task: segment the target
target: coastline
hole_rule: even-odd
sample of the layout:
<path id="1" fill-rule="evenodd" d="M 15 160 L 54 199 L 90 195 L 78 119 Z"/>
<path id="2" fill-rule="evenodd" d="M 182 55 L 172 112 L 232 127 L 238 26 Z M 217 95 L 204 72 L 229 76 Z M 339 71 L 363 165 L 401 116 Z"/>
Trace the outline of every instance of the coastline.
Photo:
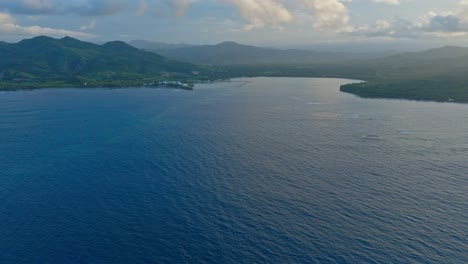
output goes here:
<path id="1" fill-rule="evenodd" d="M 100 82 L 96 81 L 95 82 L 91 81 L 83 83 L 81 82 L 53 81 L 35 82 L 0 82 L 0 91 L 12 91 L 31 90 L 51 88 L 76 88 L 81 89 L 104 88 L 134 88 L 138 87 L 155 88 L 170 88 L 186 90 L 194 90 L 196 84 L 209 83 L 238 82 L 242 84 L 238 86 L 240 87 L 250 82 L 244 81 L 238 81 L 232 80 L 238 77 L 232 77 L 234 78 L 229 78 L 209 80 L 193 79 L 195 80 L 171 80 L 153 81 L 131 80 L 104 81 Z"/>
<path id="2" fill-rule="evenodd" d="M 406 80 L 402 81 L 390 81 L 386 82 L 372 81 L 368 81 L 343 85 L 340 87 L 340 91 L 358 96 L 359 97 L 369 99 L 393 99 L 417 101 L 428 101 L 446 103 L 468 103 L 468 94 L 465 93 L 466 87 L 464 83 L 454 81 L 450 82 L 446 82 L 438 80 Z"/>
<path id="3" fill-rule="evenodd" d="M 446 103 L 468 103 L 468 96 L 463 91 L 465 87 L 463 82 L 447 82 L 435 80 L 415 80 L 382 82 L 378 81 L 370 81 L 350 79 L 356 82 L 343 85 L 339 87 L 339 91 L 367 99 L 391 99 L 417 101 L 426 101 Z M 11 91 L 32 90 L 48 88 L 76 88 L 81 89 L 104 88 L 136 88 L 140 87 L 178 89 L 186 90 L 190 91 L 195 89 L 196 84 L 209 83 L 239 82 L 238 88 L 251 83 L 248 81 L 236 81 L 237 78 L 254 78 L 254 76 L 240 77 L 223 78 L 212 80 L 200 79 L 196 80 L 171 80 L 146 82 L 142 80 L 123 80 L 81 83 L 62 81 L 28 82 L 0 82 L 0 91 Z M 318 77 L 304 76 L 303 78 L 340 78 L 335 76 L 331 77 Z M 287 76 L 263 76 L 266 77 L 289 77 Z M 298 76 L 288 76 L 291 78 L 298 78 Z"/>

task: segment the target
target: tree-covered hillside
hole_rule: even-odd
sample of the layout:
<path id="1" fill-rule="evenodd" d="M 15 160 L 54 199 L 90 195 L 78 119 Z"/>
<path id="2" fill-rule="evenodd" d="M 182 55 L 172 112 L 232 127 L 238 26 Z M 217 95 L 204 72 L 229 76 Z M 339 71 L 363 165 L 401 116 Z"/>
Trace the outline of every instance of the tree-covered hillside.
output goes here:
<path id="1" fill-rule="evenodd" d="M 119 82 L 132 84 L 145 78 L 169 78 L 173 77 L 182 78 L 190 78 L 201 69 L 191 64 L 169 60 L 157 54 L 137 49 L 123 42 L 117 41 L 99 45 L 81 41 L 68 37 L 60 39 L 45 37 L 37 37 L 32 39 L 27 39 L 15 44 L 0 43 L 0 82 L 5 86 L 23 85 L 23 86 L 44 84 L 45 85 L 56 82 L 66 84 L 86 84 L 95 85 L 111 83 L 118 84 Z"/>

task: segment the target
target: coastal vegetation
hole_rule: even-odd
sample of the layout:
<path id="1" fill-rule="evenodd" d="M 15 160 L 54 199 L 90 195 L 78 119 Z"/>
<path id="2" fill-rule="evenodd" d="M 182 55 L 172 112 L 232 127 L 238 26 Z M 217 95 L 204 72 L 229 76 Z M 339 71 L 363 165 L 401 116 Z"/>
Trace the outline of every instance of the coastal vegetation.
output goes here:
<path id="1" fill-rule="evenodd" d="M 465 72 L 468 67 L 468 48 L 446 47 L 420 52 L 406 53 L 388 56 L 384 54 L 352 54 L 324 53 L 309 51 L 267 49 L 228 42 L 210 46 L 191 46 L 174 47 L 158 50 L 166 56 L 142 49 L 139 49 L 121 41 L 109 42 L 101 45 L 85 42 L 68 37 L 60 39 L 45 37 L 36 37 L 13 44 L 0 41 L 0 89 L 28 89 L 50 87 L 134 87 L 143 86 L 154 87 L 159 86 L 187 89 L 193 89 L 193 83 L 226 79 L 237 77 L 255 77 L 259 76 L 278 77 L 323 77 L 356 79 L 364 82 L 341 86 L 341 91 L 368 98 L 392 98 L 416 100 L 429 100 L 445 102 L 468 102 L 468 76 Z"/>
<path id="2" fill-rule="evenodd" d="M 444 80 L 405 80 L 407 81 L 381 82 L 367 82 L 348 84 L 340 87 L 341 91 L 357 95 L 364 98 L 382 98 L 397 99 L 420 100 L 444 102 L 457 102 L 468 103 L 468 81 Z"/>
<path id="3" fill-rule="evenodd" d="M 370 98 L 392 98 L 416 100 L 428 100 L 446 102 L 468 102 L 468 76 L 465 72 L 468 67 L 468 48 L 450 46 L 419 52 L 414 52 L 395 54 L 391 52 L 371 53 L 340 53 L 292 50 L 282 50 L 256 47 L 229 42 L 225 42 L 217 45 L 194 46 L 175 49 L 162 49 L 155 51 L 169 58 L 194 63 L 213 66 L 217 68 L 219 73 L 223 73 L 229 76 L 241 76 L 252 77 L 259 76 L 282 77 L 325 77 L 359 79 L 365 82 L 346 85 L 341 87 L 341 91 L 355 94 L 359 96 Z"/>
<path id="4" fill-rule="evenodd" d="M 141 86 L 150 80 L 155 81 L 186 80 L 199 78 L 200 72 L 205 76 L 210 75 L 210 71 L 196 65 L 170 60 L 154 53 L 137 49 L 123 42 L 116 41 L 100 45 L 81 41 L 68 37 L 60 39 L 55 39 L 47 37 L 36 37 L 36 38 L 24 40 L 16 44 L 0 43 L 0 53 L 2 57 L 0 61 L 0 89 L 9 89 L 53 87 L 95 87 L 104 86 L 108 87 Z"/>

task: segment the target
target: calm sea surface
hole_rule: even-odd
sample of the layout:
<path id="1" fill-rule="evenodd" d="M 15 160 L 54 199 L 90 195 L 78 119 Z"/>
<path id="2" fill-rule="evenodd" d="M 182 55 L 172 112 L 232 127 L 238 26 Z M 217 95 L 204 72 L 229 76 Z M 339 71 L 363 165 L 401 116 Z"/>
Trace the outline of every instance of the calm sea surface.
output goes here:
<path id="1" fill-rule="evenodd" d="M 255 78 L 237 82 L 199 85 L 194 92 L 165 89 L 49 89 L 0 93 L 0 263 L 372 263 L 468 263 L 468 105 L 402 101 L 362 99 L 339 92 L 339 86 L 351 81 L 332 79 Z"/>

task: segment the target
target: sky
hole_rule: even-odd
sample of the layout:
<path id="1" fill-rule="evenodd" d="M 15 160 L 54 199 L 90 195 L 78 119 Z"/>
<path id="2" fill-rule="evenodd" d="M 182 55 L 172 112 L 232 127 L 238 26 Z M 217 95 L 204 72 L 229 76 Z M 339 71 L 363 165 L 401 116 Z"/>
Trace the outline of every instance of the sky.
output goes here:
<path id="1" fill-rule="evenodd" d="M 380 45 L 406 45 L 420 46 L 457 45 L 468 46 L 468 0 L 60 0 L 0 0 L 0 40 L 12 42 L 40 35 L 59 37 L 69 36 L 89 41 L 100 42 L 115 40 L 127 41 L 137 39 L 174 43 L 213 44 L 230 40 L 248 44 L 281 47 L 303 47 L 315 45 L 337 45 L 345 43 L 357 45 L 373 43 Z"/>

